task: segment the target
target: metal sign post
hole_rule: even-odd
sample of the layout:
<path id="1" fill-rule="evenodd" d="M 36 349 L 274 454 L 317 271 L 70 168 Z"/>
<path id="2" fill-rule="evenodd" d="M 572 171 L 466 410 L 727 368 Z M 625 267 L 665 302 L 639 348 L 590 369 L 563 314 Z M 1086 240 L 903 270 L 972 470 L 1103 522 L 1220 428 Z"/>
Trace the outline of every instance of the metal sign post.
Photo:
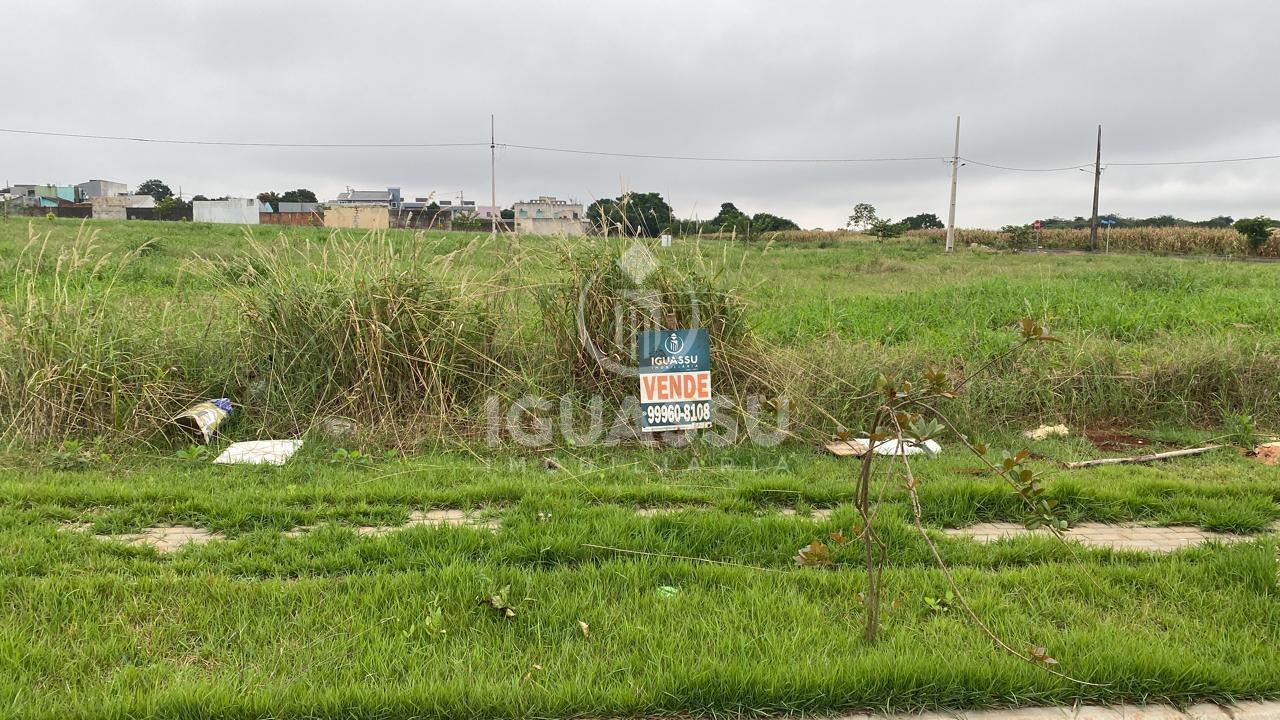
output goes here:
<path id="1" fill-rule="evenodd" d="M 1116 220 L 1112 219 L 1103 219 L 1098 222 L 1104 227 L 1105 247 L 1104 254 L 1109 254 L 1109 237 L 1111 228 L 1116 224 Z"/>

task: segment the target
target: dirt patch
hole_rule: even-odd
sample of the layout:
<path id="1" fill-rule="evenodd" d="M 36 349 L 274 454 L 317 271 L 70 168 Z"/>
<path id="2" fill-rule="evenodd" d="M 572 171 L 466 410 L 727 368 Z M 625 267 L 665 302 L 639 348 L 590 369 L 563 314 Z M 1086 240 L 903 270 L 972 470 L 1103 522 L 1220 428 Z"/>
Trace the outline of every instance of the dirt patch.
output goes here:
<path id="1" fill-rule="evenodd" d="M 164 553 L 173 553 L 191 544 L 201 545 L 214 540 L 225 539 L 222 534 L 191 526 L 156 526 L 147 528 L 140 532 L 115 535 L 107 534 L 95 534 L 93 538 L 106 542 L 119 542 L 129 545 L 141 545 L 150 546 Z M 62 526 L 63 530 L 73 532 L 89 532 L 92 526 L 87 523 L 69 523 Z"/>
<path id="2" fill-rule="evenodd" d="M 1271 442 L 1258 445 L 1250 455 L 1257 461 L 1267 465 L 1276 465 L 1280 460 L 1280 442 Z"/>
<path id="3" fill-rule="evenodd" d="M 830 519 L 834 511 L 834 508 L 812 508 L 810 512 L 806 515 L 802 514 L 794 508 L 788 507 L 783 507 L 778 510 L 778 514 L 784 517 L 791 517 L 805 519 L 813 521 L 824 521 Z"/>
<path id="4" fill-rule="evenodd" d="M 1124 452 L 1164 446 L 1161 444 L 1120 431 L 1112 429 L 1084 429 L 1082 433 L 1098 450 L 1110 452 Z"/>
<path id="5" fill-rule="evenodd" d="M 1083 523 L 1064 532 L 1065 539 L 1077 541 L 1088 547 L 1155 552 L 1168 552 L 1209 542 L 1232 543 L 1249 541 L 1258 537 L 1253 535 L 1240 535 L 1212 532 L 1189 526 L 1154 527 L 1133 524 L 1111 525 L 1099 523 Z M 1045 528 L 1028 530 L 1020 524 L 1008 522 L 988 522 L 962 528 L 944 530 L 947 535 L 969 538 L 984 543 L 994 542 L 1002 539 L 1029 536 L 1052 537 L 1051 531 Z"/>
<path id="6" fill-rule="evenodd" d="M 682 506 L 641 506 L 634 509 L 634 515 L 641 517 L 657 517 L 683 511 L 689 508 Z"/>
<path id="7" fill-rule="evenodd" d="M 422 526 L 435 527 L 467 527 L 497 531 L 501 523 L 495 518 L 484 518 L 479 515 L 456 509 L 433 509 L 424 511 L 420 510 L 413 510 L 404 524 L 392 526 L 362 526 L 355 529 L 360 536 L 380 536 L 399 530 Z"/>
<path id="8" fill-rule="evenodd" d="M 783 517 L 815 521 L 825 521 L 832 516 L 834 509 L 825 507 L 819 508 L 813 508 L 807 513 L 801 513 L 795 507 L 776 507 L 776 515 Z M 713 508 L 702 506 L 676 505 L 678 506 L 642 506 L 635 508 L 633 512 L 636 516 L 649 518 L 658 517 L 689 510 L 709 510 Z M 757 518 L 770 517 L 775 513 L 763 510 L 757 512 Z"/>

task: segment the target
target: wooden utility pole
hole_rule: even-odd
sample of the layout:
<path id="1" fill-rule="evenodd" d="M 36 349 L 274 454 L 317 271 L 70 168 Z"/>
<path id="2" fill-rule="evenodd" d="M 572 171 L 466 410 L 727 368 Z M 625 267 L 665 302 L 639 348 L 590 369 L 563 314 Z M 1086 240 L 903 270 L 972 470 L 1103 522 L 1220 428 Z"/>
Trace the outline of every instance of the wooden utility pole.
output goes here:
<path id="1" fill-rule="evenodd" d="M 491 113 L 491 142 L 490 146 L 491 154 L 491 239 L 496 238 L 498 223 L 501 217 L 501 212 L 497 206 L 496 199 L 496 157 L 495 126 L 494 115 Z"/>
<path id="2" fill-rule="evenodd" d="M 1098 215 L 1099 207 L 1100 175 L 1101 170 L 1100 165 L 1101 143 L 1102 128 L 1100 124 L 1098 128 L 1095 167 L 1095 178 L 1093 194 L 1092 215 L 1090 226 L 1090 251 L 1095 251 L 1098 237 L 1099 219 Z"/>
<path id="3" fill-rule="evenodd" d="M 953 251 L 954 247 L 956 201 L 959 160 L 960 117 L 957 116 L 956 125 L 955 142 L 952 163 L 952 169 L 949 210 L 945 247 L 945 251 L 949 253 Z"/>

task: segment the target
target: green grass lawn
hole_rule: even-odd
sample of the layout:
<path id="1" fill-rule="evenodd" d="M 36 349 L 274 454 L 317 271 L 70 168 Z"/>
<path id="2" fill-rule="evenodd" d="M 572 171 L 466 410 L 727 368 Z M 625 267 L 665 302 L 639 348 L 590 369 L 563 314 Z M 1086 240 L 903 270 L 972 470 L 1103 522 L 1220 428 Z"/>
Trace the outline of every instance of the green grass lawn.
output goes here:
<path id="1" fill-rule="evenodd" d="M 228 393 L 237 401 L 229 439 L 261 438 L 294 427 L 269 412 L 304 399 L 331 369 L 299 361 L 270 387 L 254 312 L 329 327 L 297 313 L 332 306 L 370 315 L 400 334 L 377 304 L 400 286 L 377 284 L 386 271 L 434 280 L 462 305 L 486 310 L 491 356 L 520 371 L 502 380 L 504 392 L 571 392 L 583 378 L 544 331 L 555 316 L 544 290 L 574 286 L 573 264 L 605 246 L 599 241 L 394 232 L 360 239 L 318 229 L 40 220 L 0 226 L 0 646 L 0 717 L 448 717 L 716 715 L 1167 700 L 1175 703 L 1280 697 L 1280 541 L 1269 531 L 1280 518 L 1280 476 L 1233 447 L 1159 464 L 1061 470 L 1062 462 L 1132 451 L 1097 449 L 1080 429 L 1122 429 L 1162 448 L 1241 438 L 1280 427 L 1280 266 L 1172 258 L 959 252 L 950 258 L 926 241 L 749 244 L 679 239 L 669 259 L 741 299 L 755 340 L 791 368 L 787 387 L 817 411 L 798 410 L 796 435 L 776 447 L 581 447 L 557 440 L 538 450 L 419 430 L 412 415 L 361 416 L 358 435 L 339 442 L 310 431 L 305 448 L 283 468 L 215 467 L 164 421 L 187 402 Z M 1002 450 L 1023 447 L 1020 430 L 1065 420 L 1074 435 L 1033 444 L 1031 462 L 1070 521 L 1183 525 L 1254 536 L 1249 542 L 1188 548 L 1166 555 L 1094 549 L 1033 536 L 984 545 L 942 534 L 941 529 L 1024 518 L 1021 501 L 949 437 L 939 458 L 915 460 L 923 520 L 974 611 L 1016 650 L 1042 646 L 1077 683 L 1003 653 L 946 597 L 947 583 L 915 527 L 907 490 L 877 472 L 878 528 L 887 545 L 884 624 L 877 643 L 862 640 L 864 574 L 858 545 L 836 550 L 830 568 L 796 567 L 798 549 L 855 523 L 853 462 L 823 455 L 816 441 L 867 421 L 858 396 L 882 370 L 910 373 L 933 361 L 959 374 L 1008 344 L 1023 315 L 1046 319 L 1063 342 L 997 367 L 950 404 L 959 429 Z M 224 537 L 174 553 L 96 539 L 162 525 L 199 526 Z M 368 537 L 358 527 L 395 525 L 428 508 L 468 509 L 500 523 L 498 529 L 419 526 Z M 484 417 L 479 398 L 445 404 L 457 424 Z M 509 619 L 480 602 L 498 593 L 515 612 Z M 467 329 L 471 314 L 445 315 Z"/>
<path id="2" fill-rule="evenodd" d="M 872 646 L 860 640 L 862 574 L 857 551 L 840 550 L 831 569 L 796 568 L 791 556 L 811 540 L 854 523 L 849 464 L 799 449 L 768 454 L 748 450 L 700 460 L 689 453 L 623 452 L 608 466 L 562 454 L 557 472 L 512 455 L 483 464 L 453 454 L 382 460 L 352 467 L 316 444 L 284 468 L 229 468 L 160 457 L 94 461 L 77 471 L 43 469 L 37 456 L 0 473 L 0 588 L 0 693 L 7 716 L 39 717 L 58 712 L 80 717 L 317 715 L 350 717 L 782 712 L 1168 699 L 1177 702 L 1280 695 L 1280 593 L 1276 586 L 1276 541 L 1191 548 L 1167 556 L 1080 548 L 1041 537 L 985 545 L 934 536 L 975 610 L 1012 644 L 1044 646 L 1070 675 L 1102 686 L 1076 685 L 1003 654 L 956 609 L 933 610 L 925 599 L 944 597 L 947 585 L 914 530 L 902 490 L 888 487 L 881 529 L 890 547 L 884 635 Z M 1049 483 L 1077 520 L 1135 520 L 1246 532 L 1264 529 L 1280 515 L 1274 470 L 1225 451 L 1165 465 L 1065 472 Z M 970 464 L 955 454 L 919 463 L 926 519 L 935 528 L 1020 516 L 1001 482 L 958 472 Z M 205 527 L 227 536 L 171 555 L 60 530 L 68 522 L 92 522 L 95 532 L 118 533 L 169 523 Z M 411 508 L 476 508 L 502 520 L 500 530 L 417 527 L 363 538 L 354 527 L 402 522 Z M 1081 454 L 1079 442 L 1045 442 L 1043 465 Z M 516 609 L 505 619 L 478 601 L 499 592 Z M 301 524 L 317 527 L 300 538 L 280 534 Z M 670 509 L 669 514 L 637 515 L 637 507 Z M 835 509 L 828 518 L 806 517 L 820 507 Z"/>

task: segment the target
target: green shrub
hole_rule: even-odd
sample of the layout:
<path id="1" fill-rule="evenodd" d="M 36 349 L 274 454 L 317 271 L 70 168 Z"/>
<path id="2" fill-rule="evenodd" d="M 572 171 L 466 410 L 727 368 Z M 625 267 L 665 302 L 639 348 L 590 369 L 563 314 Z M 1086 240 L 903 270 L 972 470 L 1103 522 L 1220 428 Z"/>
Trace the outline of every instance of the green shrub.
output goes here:
<path id="1" fill-rule="evenodd" d="M 1251 254 L 1257 255 L 1269 240 L 1274 223 L 1270 218 L 1263 216 L 1237 220 L 1232 227 L 1245 237 Z"/>

